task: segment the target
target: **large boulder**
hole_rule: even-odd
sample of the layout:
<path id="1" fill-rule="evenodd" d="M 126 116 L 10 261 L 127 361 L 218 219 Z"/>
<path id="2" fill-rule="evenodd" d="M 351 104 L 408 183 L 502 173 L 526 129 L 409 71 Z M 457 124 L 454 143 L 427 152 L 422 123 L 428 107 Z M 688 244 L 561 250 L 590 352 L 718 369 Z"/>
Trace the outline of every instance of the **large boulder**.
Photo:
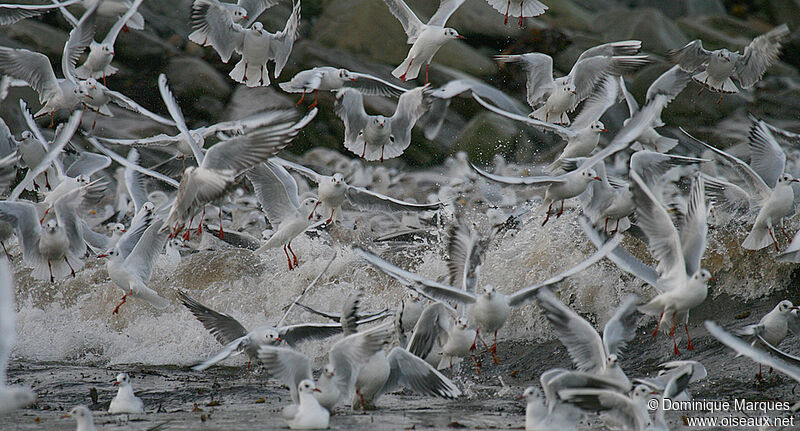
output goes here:
<path id="1" fill-rule="evenodd" d="M 643 44 L 643 50 L 665 56 L 670 50 L 679 48 L 685 45 L 689 40 L 673 21 L 657 9 L 645 8 L 647 9 L 626 10 L 618 9 L 596 15 L 592 27 L 606 42 L 633 39 L 641 40 Z"/>
<path id="2" fill-rule="evenodd" d="M 195 108 L 205 112 L 203 102 L 198 101 L 200 97 L 221 101 L 227 100 L 231 93 L 231 86 L 233 81 L 200 58 L 185 56 L 187 57 L 175 57 L 170 60 L 166 71 L 170 87 L 177 97 L 184 100 L 195 100 Z"/>
<path id="3" fill-rule="evenodd" d="M 709 15 L 723 15 L 727 12 L 721 0 L 672 0 L 668 1 L 658 0 L 633 0 L 628 2 L 629 6 L 638 7 L 642 7 L 657 8 L 666 15 L 673 19 L 686 16 Z"/>

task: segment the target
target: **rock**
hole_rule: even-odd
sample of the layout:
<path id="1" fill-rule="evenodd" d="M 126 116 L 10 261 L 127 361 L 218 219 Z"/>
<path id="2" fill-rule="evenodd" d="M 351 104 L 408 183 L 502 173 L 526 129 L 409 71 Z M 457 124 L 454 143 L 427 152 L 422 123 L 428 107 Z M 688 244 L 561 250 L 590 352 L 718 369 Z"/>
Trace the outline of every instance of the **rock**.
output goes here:
<path id="1" fill-rule="evenodd" d="M 175 57 L 170 60 L 166 72 L 170 87 L 177 97 L 186 99 L 207 96 L 213 99 L 226 99 L 231 93 L 231 80 L 226 76 L 201 59 L 194 57 Z"/>
<path id="2" fill-rule="evenodd" d="M 564 27 L 573 30 L 590 31 L 593 15 L 591 11 L 571 0 L 550 1 L 548 5 L 549 8 L 547 12 L 536 19 L 554 27 Z"/>
<path id="3" fill-rule="evenodd" d="M 461 151 L 466 152 L 470 161 L 478 163 L 488 163 L 492 161 L 495 154 L 500 153 L 507 157 L 513 154 L 519 137 L 523 133 L 517 122 L 490 112 L 481 112 L 471 118 L 460 134 L 456 138 L 451 150 L 451 154 Z"/>
<path id="4" fill-rule="evenodd" d="M 754 38 L 770 30 L 770 24 L 754 21 L 745 21 L 729 16 L 706 16 L 699 17 L 684 18 L 678 21 L 678 25 L 690 39 L 702 39 L 704 48 L 711 50 L 723 48 L 740 51 Z"/>
<path id="5" fill-rule="evenodd" d="M 64 46 L 67 40 L 67 33 L 57 28 L 42 23 L 32 19 L 26 19 L 9 26 L 5 26 L 1 29 L 5 36 L 35 51 L 41 52 L 49 57 L 53 63 L 60 64 Z"/>
<path id="6" fill-rule="evenodd" d="M 792 30 L 796 30 L 800 25 L 800 0 L 771 0 L 765 3 L 766 8 L 772 19 L 775 24 L 787 23 Z"/>
<path id="7" fill-rule="evenodd" d="M 628 2 L 630 6 L 637 7 L 656 8 L 669 17 L 674 19 L 679 17 L 703 15 L 725 15 L 726 11 L 724 6 L 721 0 L 672 0 L 668 1 L 656 0 L 634 0 Z"/>
<path id="8" fill-rule="evenodd" d="M 607 42 L 631 39 L 637 39 L 643 41 L 643 51 L 666 55 L 670 50 L 679 48 L 685 45 L 689 40 L 672 20 L 656 9 L 637 9 L 635 10 L 616 10 L 598 14 L 593 21 L 592 28 Z"/>
<path id="9" fill-rule="evenodd" d="M 294 108 L 295 102 L 288 96 L 272 87 L 258 87 L 250 88 L 240 85 L 236 87 L 230 102 L 221 118 L 222 121 L 228 121 L 246 118 L 270 109 L 281 108 Z"/>

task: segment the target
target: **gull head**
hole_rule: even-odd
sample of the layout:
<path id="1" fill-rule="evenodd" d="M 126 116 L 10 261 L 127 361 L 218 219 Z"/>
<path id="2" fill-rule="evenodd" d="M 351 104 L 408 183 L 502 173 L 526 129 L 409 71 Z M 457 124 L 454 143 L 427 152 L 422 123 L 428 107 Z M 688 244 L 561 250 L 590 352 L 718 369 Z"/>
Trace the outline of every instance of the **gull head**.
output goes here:
<path id="1" fill-rule="evenodd" d="M 120 235 L 126 232 L 127 231 L 124 225 L 120 223 L 113 223 L 111 226 L 111 231 L 112 235 Z"/>
<path id="2" fill-rule="evenodd" d="M 84 80 L 84 82 L 80 82 L 73 88 L 73 92 L 77 98 L 82 99 L 80 100 L 87 99 L 92 99 Z"/>
<path id="3" fill-rule="evenodd" d="M 325 375 L 329 377 L 334 377 L 335 373 L 334 372 L 334 367 L 332 364 L 328 364 L 323 368 L 322 372 L 324 376 Z"/>
<path id="4" fill-rule="evenodd" d="M 787 173 L 785 173 L 779 177 L 777 181 L 778 184 L 787 185 L 791 185 L 791 183 L 796 182 L 800 182 L 800 180 L 796 179 L 791 175 Z"/>
<path id="5" fill-rule="evenodd" d="M 385 127 L 386 123 L 386 118 L 380 115 L 376 115 L 372 120 L 374 125 L 381 129 Z"/>
<path id="6" fill-rule="evenodd" d="M 601 121 L 595 121 L 590 124 L 589 129 L 594 132 L 598 133 L 607 132 L 607 130 L 604 125 Z"/>
<path id="7" fill-rule="evenodd" d="M 316 386 L 312 380 L 306 379 L 302 381 L 301 381 L 298 386 L 298 391 L 302 393 L 305 393 L 310 394 L 314 392 L 321 392 Z"/>
<path id="8" fill-rule="evenodd" d="M 281 339 L 277 331 L 271 328 L 267 328 L 260 331 L 256 330 L 256 338 L 259 343 L 265 343 L 268 345 L 274 345 L 281 341 Z"/>
<path id="9" fill-rule="evenodd" d="M 782 300 L 776 307 L 777 310 L 782 314 L 789 314 L 800 307 L 793 306 L 792 302 L 788 300 Z"/>
<path id="10" fill-rule="evenodd" d="M 130 385 L 130 378 L 128 374 L 126 373 L 119 373 L 116 377 L 116 378 L 114 382 L 114 386 L 118 386 L 123 387 Z"/>
<path id="11" fill-rule="evenodd" d="M 89 77 L 84 81 L 84 85 L 89 89 L 93 90 L 96 89 L 99 84 L 99 83 L 95 78 L 91 77 Z"/>
<path id="12" fill-rule="evenodd" d="M 351 73 L 351 72 L 346 69 L 338 69 L 337 74 L 338 78 L 344 81 L 356 81 L 357 79 Z"/>
<path id="13" fill-rule="evenodd" d="M 458 318 L 455 322 L 455 327 L 462 330 L 466 329 L 468 327 L 468 323 L 466 319 L 462 318 Z"/>
<path id="14" fill-rule="evenodd" d="M 496 290 L 493 285 L 489 284 L 483 287 L 483 292 L 484 296 L 491 298 L 496 292 Z"/>
<path id="15" fill-rule="evenodd" d="M 695 280 L 702 283 L 702 284 L 706 284 L 708 281 L 713 279 L 712 275 L 711 274 L 708 270 L 704 269 L 701 269 L 695 273 L 692 278 L 692 280 Z"/>
<path id="16" fill-rule="evenodd" d="M 345 180 L 344 181 L 344 176 L 340 173 L 335 173 L 331 178 L 331 182 L 336 185 L 339 185 L 344 184 Z"/>
<path id="17" fill-rule="evenodd" d="M 45 230 L 46 232 L 51 234 L 55 233 L 58 227 L 58 222 L 54 219 L 49 219 L 45 225 Z"/>
<path id="18" fill-rule="evenodd" d="M 112 56 L 115 55 L 114 49 L 112 45 L 110 44 L 103 44 L 99 46 L 102 53 L 108 56 Z"/>
<path id="19" fill-rule="evenodd" d="M 618 358 L 616 354 L 611 354 L 607 356 L 607 365 L 611 368 L 615 367 L 617 366 Z"/>
<path id="20" fill-rule="evenodd" d="M 407 300 L 414 303 L 420 302 L 421 300 L 420 295 L 415 292 L 408 292 L 406 295 L 406 300 Z"/>
<path id="21" fill-rule="evenodd" d="M 455 29 L 449 28 L 444 28 L 444 33 L 445 38 L 452 39 L 465 39 L 465 37 L 459 34 Z"/>
<path id="22" fill-rule="evenodd" d="M 562 91 L 567 93 L 576 94 L 576 88 L 572 83 L 568 81 L 564 81 L 560 87 Z"/>
<path id="23" fill-rule="evenodd" d="M 718 59 L 723 60 L 729 62 L 731 61 L 731 52 L 728 50 L 723 48 L 714 52 L 714 54 Z"/>
<path id="24" fill-rule="evenodd" d="M 233 10 L 232 15 L 233 21 L 237 23 L 248 19 L 247 10 L 241 7 L 234 7 Z"/>
<path id="25" fill-rule="evenodd" d="M 24 140 L 33 139 L 33 133 L 27 130 L 21 133 L 21 139 Z"/>
<path id="26" fill-rule="evenodd" d="M 601 179 L 597 174 L 595 170 L 593 169 L 588 169 L 583 171 L 582 171 L 580 175 L 588 182 L 589 181 L 595 180 L 600 181 Z"/>
<path id="27" fill-rule="evenodd" d="M 645 385 L 637 385 L 632 391 L 631 398 L 635 400 L 642 400 L 647 399 L 649 395 L 653 393 L 653 391 Z"/>
<path id="28" fill-rule="evenodd" d="M 522 395 L 519 397 L 526 399 L 529 403 L 531 402 L 538 401 L 543 402 L 544 400 L 543 394 L 539 388 L 534 386 L 529 386 L 531 387 L 526 388 Z"/>
<path id="29" fill-rule="evenodd" d="M 82 174 L 80 175 L 78 175 L 75 179 L 78 184 L 82 186 L 87 184 L 90 182 L 90 178 L 86 175 Z"/>
<path id="30" fill-rule="evenodd" d="M 80 405 L 75 407 L 62 417 L 70 417 L 74 418 L 79 422 L 87 421 L 91 421 L 93 417 L 91 411 L 85 405 Z"/>
<path id="31" fill-rule="evenodd" d="M 155 210 L 155 205 L 153 202 L 147 201 L 142 206 L 141 210 L 142 210 L 150 214 L 152 214 Z"/>

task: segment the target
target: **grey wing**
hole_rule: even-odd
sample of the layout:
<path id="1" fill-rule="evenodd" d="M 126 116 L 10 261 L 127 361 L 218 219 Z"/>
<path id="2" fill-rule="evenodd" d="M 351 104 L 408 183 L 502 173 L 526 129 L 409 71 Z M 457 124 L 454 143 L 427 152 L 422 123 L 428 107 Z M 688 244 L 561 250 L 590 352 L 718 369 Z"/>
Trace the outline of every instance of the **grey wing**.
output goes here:
<path id="1" fill-rule="evenodd" d="M 680 93 L 686 86 L 691 79 L 691 74 L 680 69 L 680 66 L 673 66 L 658 77 L 648 88 L 646 95 L 645 103 L 647 103 L 659 95 L 671 96 L 669 99 L 670 101 Z"/>
<path id="2" fill-rule="evenodd" d="M 393 146 L 403 150 L 409 146 L 411 141 L 411 133 L 412 129 L 421 116 L 426 112 L 430 104 L 424 96 L 429 87 L 425 85 L 403 93 L 399 98 L 395 113 L 391 116 L 391 132 L 394 137 Z"/>
<path id="3" fill-rule="evenodd" d="M 578 103 L 591 95 L 596 85 L 608 75 L 618 76 L 626 72 L 631 71 L 645 64 L 649 61 L 647 56 L 626 56 L 610 57 L 599 56 L 587 58 L 576 63 L 570 72 L 569 77 L 570 82 L 575 86 L 576 96 L 574 108 Z"/>
<path id="4" fill-rule="evenodd" d="M 734 156 L 724 151 L 718 149 L 704 142 L 697 139 L 682 128 L 679 129 L 693 141 L 700 144 L 714 153 L 720 158 L 723 163 L 734 168 L 737 174 L 749 189 L 748 192 L 753 198 L 760 202 L 766 201 L 771 194 L 771 190 L 761 177 L 755 172 L 751 166 Z"/>
<path id="5" fill-rule="evenodd" d="M 304 177 L 318 184 L 322 180 L 323 176 L 311 169 L 293 162 L 278 157 L 274 157 L 270 159 L 270 160 L 286 168 L 288 168 L 300 174 Z"/>
<path id="6" fill-rule="evenodd" d="M 796 381 L 800 382 L 800 368 L 797 364 L 792 364 L 765 351 L 756 348 L 727 332 L 714 322 L 706 320 L 705 325 L 710 334 L 736 352 L 748 357 L 752 360 L 761 364 L 769 366 L 787 375 Z"/>
<path id="7" fill-rule="evenodd" d="M 495 113 L 513 120 L 525 123 L 534 127 L 540 128 L 557 134 L 565 139 L 568 139 L 576 134 L 578 129 L 568 129 L 561 126 L 545 122 L 520 114 L 509 112 L 488 103 L 480 96 L 476 93 L 473 92 L 472 97 L 480 104 L 491 111 Z"/>
<path id="8" fill-rule="evenodd" d="M 687 72 L 693 72 L 703 65 L 707 63 L 712 53 L 703 48 L 701 40 L 697 39 L 690 42 L 682 48 L 670 52 L 671 59 L 683 70 Z"/>
<path id="9" fill-rule="evenodd" d="M 617 102 L 618 89 L 617 78 L 609 76 L 603 80 L 592 94 L 585 102 L 580 112 L 572 122 L 570 129 L 578 131 L 590 126 L 592 122 L 598 121 L 605 112 Z"/>
<path id="10" fill-rule="evenodd" d="M 44 103 L 49 99 L 53 98 L 60 94 L 61 90 L 49 59 L 43 54 L 23 49 L 14 49 L 6 47 L 0 47 L 0 70 L 7 75 L 27 82 L 39 95 L 39 99 L 40 103 Z"/>
<path id="11" fill-rule="evenodd" d="M 90 176 L 99 171 L 108 167 L 111 163 L 111 159 L 104 155 L 83 151 L 78 157 L 65 171 L 65 175 L 68 177 L 74 178 L 80 175 Z"/>
<path id="12" fill-rule="evenodd" d="M 212 46 L 218 53 L 223 62 L 227 63 L 234 51 L 240 51 L 244 38 L 244 32 L 241 26 L 233 22 L 230 12 L 216 0 L 195 0 L 192 6 L 192 13 L 191 18 L 193 31 L 188 38 L 194 42 L 203 46 Z"/>
<path id="13" fill-rule="evenodd" d="M 336 384 L 342 394 L 349 394 L 354 387 L 360 367 L 365 363 L 388 343 L 392 335 L 392 324 L 383 324 L 367 330 L 345 337 L 335 343 L 329 353 L 329 361 L 334 367 L 334 376 Z"/>
<path id="14" fill-rule="evenodd" d="M 684 222 L 681 228 L 680 234 L 685 264 L 686 273 L 693 275 L 700 270 L 700 263 L 706 247 L 707 241 L 707 232 L 708 228 L 707 219 L 708 209 L 705 198 L 705 186 L 703 177 L 698 175 L 694 177 L 687 207 L 686 216 L 682 218 Z"/>
<path id="15" fill-rule="evenodd" d="M 384 0 L 390 11 L 400 22 L 404 29 L 404 30 L 408 37 L 407 41 L 409 44 L 413 43 L 422 31 L 425 26 L 403 0 Z"/>
<path id="16" fill-rule="evenodd" d="M 683 166 L 703 162 L 708 160 L 682 156 L 661 153 L 647 150 L 637 151 L 632 157 L 631 155 L 630 164 L 630 168 L 638 173 L 648 187 L 653 187 L 660 182 L 662 176 L 671 169 L 677 166 Z"/>
<path id="17" fill-rule="evenodd" d="M 270 376 L 274 377 L 291 388 L 297 388 L 301 381 L 308 379 L 313 380 L 311 365 L 310 359 L 305 355 L 292 349 L 283 347 L 265 345 L 259 347 L 258 353 L 258 357 Z"/>
<path id="18" fill-rule="evenodd" d="M 376 255 L 370 252 L 354 246 L 354 250 L 369 263 L 388 275 L 409 286 L 415 283 L 421 285 L 424 292 L 435 297 L 446 300 L 454 300 L 463 303 L 473 303 L 477 300 L 475 294 L 430 280 L 424 278 L 420 276 L 404 270 L 382 259 Z"/>
<path id="19" fill-rule="evenodd" d="M 478 281 L 479 269 L 483 259 L 484 247 L 480 244 L 480 239 L 476 231 L 470 226 L 462 222 L 457 222 L 449 230 L 449 236 L 447 248 L 448 252 L 447 266 L 449 275 L 449 281 L 454 287 L 461 288 L 469 292 L 475 293 Z"/>
<path id="20" fill-rule="evenodd" d="M 297 185 L 292 176 L 280 165 L 268 161 L 263 164 L 256 165 L 245 174 L 253 185 L 254 193 L 267 217 L 271 225 L 276 228 L 281 222 L 297 215 L 299 207 L 297 195 Z"/>
<path id="21" fill-rule="evenodd" d="M 400 347 L 394 347 L 387 357 L 390 365 L 390 374 L 383 387 L 378 391 L 378 395 L 391 391 L 399 387 L 404 387 L 410 389 L 419 394 L 447 398 L 455 398 L 461 395 L 461 390 L 449 379 L 443 375 L 425 361 Z"/>
<path id="22" fill-rule="evenodd" d="M 576 63 L 586 58 L 598 56 L 619 56 L 634 55 L 638 54 L 642 46 L 642 42 L 638 40 L 628 40 L 626 41 L 621 41 L 606 43 L 587 49 L 580 55 L 576 61 Z"/>
<path id="23" fill-rule="evenodd" d="M 611 260 L 621 269 L 641 279 L 655 288 L 659 277 L 656 271 L 651 267 L 646 265 L 637 258 L 629 253 L 619 245 L 606 256 Z M 584 232 L 593 244 L 599 249 L 608 237 L 601 231 L 596 230 L 587 219 L 582 217 L 579 220 Z"/>
<path id="24" fill-rule="evenodd" d="M 362 94 L 371 95 L 393 96 L 397 97 L 409 90 L 406 89 L 369 74 L 350 72 L 350 76 L 356 80 L 354 81 L 346 81 L 344 85 L 347 87 L 358 89 Z"/>
<path id="25" fill-rule="evenodd" d="M 0 201 L 0 220 L 4 221 L 14 226 L 19 240 L 22 246 L 23 258 L 27 264 L 32 265 L 39 261 L 40 257 L 38 244 L 42 228 L 39 222 L 39 217 L 34 205 L 28 202 L 24 202 Z"/>
<path id="26" fill-rule="evenodd" d="M 103 44 L 109 44 L 113 47 L 120 31 L 124 28 L 133 15 L 137 14 L 138 7 L 142 4 L 143 0 L 135 0 L 126 13 L 118 19 L 105 36 L 103 40 Z"/>
<path id="27" fill-rule="evenodd" d="M 204 156 L 188 129 L 182 112 L 173 94 L 169 88 L 166 75 L 162 73 L 159 76 L 158 81 L 159 91 L 170 115 L 173 118 L 175 125 L 180 131 L 182 136 L 187 142 L 191 148 L 194 157 L 199 165 L 204 161 Z"/>
<path id="28" fill-rule="evenodd" d="M 125 184 L 128 192 L 134 203 L 135 213 L 139 212 L 144 204 L 148 201 L 148 196 L 145 176 L 140 172 L 125 166 L 124 174 Z M 137 149 L 131 149 L 128 154 L 127 159 L 130 163 L 139 165 L 139 155 Z"/>
<path id="29" fill-rule="evenodd" d="M 605 211 L 611 204 L 615 197 L 615 190 L 609 181 L 604 162 L 600 161 L 594 167 L 601 181 L 592 181 L 587 189 L 587 193 L 582 196 L 582 205 L 583 213 L 595 224 L 602 220 Z M 575 170 L 582 162 L 581 160 L 570 159 L 562 160 L 561 168 L 567 171 Z M 574 170 L 572 165 L 573 161 L 575 161 Z"/>
<path id="30" fill-rule="evenodd" d="M 185 293 L 179 291 L 178 296 L 181 302 L 203 325 L 221 344 L 225 345 L 235 340 L 246 336 L 248 332 L 239 322 L 229 315 L 217 312 L 196 301 Z"/>
<path id="31" fill-rule="evenodd" d="M 0 261 L 0 380 L 5 386 L 7 368 L 12 347 L 15 343 L 16 333 L 15 324 L 16 318 L 15 295 L 16 286 L 14 280 L 7 258 L 2 258 Z"/>
<path id="32" fill-rule="evenodd" d="M 83 237 L 89 247 L 91 247 L 95 252 L 100 251 L 106 251 L 110 249 L 111 239 L 107 236 L 101 233 L 95 232 L 91 228 L 86 222 L 82 220 L 81 222 Z"/>
<path id="33" fill-rule="evenodd" d="M 663 277 L 668 274 L 672 276 L 685 275 L 685 264 L 679 235 L 665 207 L 638 175 L 635 170 L 630 170 L 630 176 L 633 186 L 633 195 L 636 206 L 637 224 L 644 232 L 647 237 L 649 247 L 653 256 L 658 262 L 656 269 Z"/>
<path id="34" fill-rule="evenodd" d="M 545 315 L 553 327 L 559 339 L 566 348 L 570 357 L 579 371 L 594 372 L 601 370 L 605 367 L 607 356 L 603 342 L 597 332 L 588 322 L 558 300 L 549 289 L 539 289 L 536 294 L 539 304 L 544 310 Z"/>
<path id="35" fill-rule="evenodd" d="M 201 371 L 206 369 L 231 356 L 238 351 L 241 351 L 247 347 L 249 343 L 248 336 L 243 336 L 228 343 L 211 357 L 199 364 L 192 366 L 192 369 L 196 371 Z"/>
<path id="36" fill-rule="evenodd" d="M 13 24 L 21 20 L 32 17 L 35 17 L 48 12 L 55 8 L 72 4 L 83 0 L 70 0 L 59 4 L 47 5 L 10 4 L 4 4 L 0 5 L 0 26 L 5 26 Z"/>
<path id="37" fill-rule="evenodd" d="M 83 237 L 81 220 L 77 213 L 77 208 L 81 203 L 84 190 L 79 188 L 61 197 L 55 201 L 54 206 L 59 225 L 64 228 L 69 244 L 69 252 L 75 256 L 82 257 L 86 252 L 86 244 Z"/>
<path id="38" fill-rule="evenodd" d="M 612 410 L 616 412 L 614 418 L 620 421 L 623 429 L 634 430 L 645 430 L 650 419 L 645 412 L 625 394 L 617 391 L 600 389 L 577 388 L 579 389 L 563 389 L 558 392 L 558 396 L 565 401 L 577 405 L 586 410 Z"/>
<path id="39" fill-rule="evenodd" d="M 538 292 L 544 290 L 548 290 L 543 288 L 554 285 L 573 275 L 581 272 L 599 261 L 618 246 L 622 239 L 621 235 L 617 234 L 608 241 L 591 256 L 577 265 L 540 283 L 535 284 L 519 290 L 508 297 L 509 305 L 515 306 L 519 305 L 536 296 L 538 297 Z"/>
<path id="40" fill-rule="evenodd" d="M 99 137 L 94 138 L 107 144 L 141 147 L 164 147 L 175 144 L 183 139 L 182 135 L 179 133 L 178 135 L 172 136 L 163 133 L 161 134 L 144 138 L 126 139 L 122 139 Z"/>
<path id="41" fill-rule="evenodd" d="M 323 68 L 313 68 L 313 69 L 301 71 L 295 74 L 289 81 L 278 84 L 280 88 L 286 92 L 290 92 L 295 93 L 302 92 L 304 93 L 318 89 L 321 83 L 322 78 L 325 72 Z"/>
<path id="42" fill-rule="evenodd" d="M 789 36 L 790 32 L 786 24 L 784 24 L 762 35 L 757 37 L 744 49 L 744 54 L 736 59 L 734 72 L 743 88 L 750 88 L 761 79 L 767 68 L 773 64 L 778 58 L 783 41 Z"/>
<path id="43" fill-rule="evenodd" d="M 629 117 L 632 117 L 639 109 L 639 105 L 634 97 L 628 90 L 623 77 L 619 75 L 619 88 L 623 95 L 627 105 L 629 112 Z"/>
<path id="44" fill-rule="evenodd" d="M 544 187 L 559 183 L 563 183 L 565 180 L 559 177 L 545 176 L 513 177 L 504 176 L 492 174 L 482 170 L 470 163 L 471 167 L 482 176 L 497 182 L 514 185 L 531 185 L 533 186 Z"/>
<path id="45" fill-rule="evenodd" d="M 94 39 L 95 23 L 96 11 L 101 1 L 95 1 L 84 13 L 79 20 L 78 25 L 70 31 L 68 40 L 63 49 L 61 65 L 65 78 L 75 84 L 77 83 L 74 72 L 75 66 L 81 55 Z"/>
<path id="46" fill-rule="evenodd" d="M 427 25 L 444 27 L 447 21 L 454 12 L 463 4 L 465 0 L 440 0 L 439 8 L 429 20 Z"/>
<path id="47" fill-rule="evenodd" d="M 345 147 L 352 144 L 356 143 L 359 137 L 359 133 L 366 127 L 369 116 L 366 114 L 363 103 L 363 97 L 361 93 L 354 89 L 345 88 L 341 90 L 337 91 L 334 109 L 337 116 L 343 121 L 345 128 Z"/>
<path id="48" fill-rule="evenodd" d="M 750 165 L 753 169 L 764 181 L 770 188 L 774 188 L 777 183 L 778 178 L 784 173 L 786 161 L 786 155 L 772 133 L 769 127 L 764 122 L 759 120 L 754 122 L 750 130 L 749 137 Z"/>
<path id="49" fill-rule="evenodd" d="M 243 8 L 247 11 L 247 19 L 245 28 L 249 28 L 263 13 L 263 12 L 279 3 L 279 0 L 238 0 L 237 5 Z"/>
<path id="50" fill-rule="evenodd" d="M 636 334 L 637 312 L 637 305 L 638 299 L 635 295 L 631 295 L 621 302 L 611 319 L 606 323 L 603 333 L 603 340 L 607 353 L 620 356 L 621 350 L 625 348 L 626 344 L 634 338 Z"/>
<path id="51" fill-rule="evenodd" d="M 342 325 L 338 323 L 306 323 L 302 324 L 298 324 L 285 326 L 278 328 L 278 332 L 281 339 L 292 347 L 305 341 L 316 340 L 320 340 L 342 333 Z"/>
<path id="52" fill-rule="evenodd" d="M 313 109 L 304 118 L 294 122 L 295 110 L 281 110 L 275 111 L 275 118 L 272 124 L 251 133 L 220 142 L 211 147 L 207 152 L 201 166 L 208 169 L 230 170 L 239 173 L 249 169 L 273 156 L 291 142 L 304 126 L 310 122 L 317 113 L 317 109 Z"/>
<path id="53" fill-rule="evenodd" d="M 146 283 L 150 280 L 155 262 L 163 249 L 168 238 L 169 230 L 160 231 L 163 224 L 161 221 L 156 221 L 150 225 L 137 242 L 136 245 L 125 260 L 126 269 L 137 276 L 140 280 Z"/>
<path id="54" fill-rule="evenodd" d="M 87 141 L 99 151 L 105 154 L 126 168 L 134 169 L 146 175 L 150 176 L 168 184 L 175 188 L 179 188 L 179 183 L 173 179 L 152 170 L 144 168 L 137 164 L 131 163 L 124 158 L 102 146 L 96 139 L 90 136 L 87 136 Z"/>
<path id="55" fill-rule="evenodd" d="M 433 302 L 424 309 L 416 323 L 411 337 L 406 348 L 412 354 L 421 358 L 426 358 L 430 353 L 433 348 L 436 341 L 440 338 L 441 334 L 446 332 L 452 324 L 448 309 L 442 302 Z"/>
<path id="56" fill-rule="evenodd" d="M 170 126 L 176 126 L 176 122 L 156 114 L 142 106 L 127 96 L 119 92 L 104 88 L 103 93 L 110 98 L 112 102 L 121 107 L 144 116 L 158 123 Z"/>
<path id="57" fill-rule="evenodd" d="M 347 200 L 356 206 L 362 209 L 391 213 L 397 211 L 419 211 L 436 210 L 441 207 L 441 203 L 427 204 L 419 204 L 402 201 L 376 192 L 373 192 L 363 188 L 347 185 L 345 193 Z"/>
<path id="58" fill-rule="evenodd" d="M 120 255 L 124 260 L 131 253 L 141 237 L 147 229 L 153 222 L 154 218 L 152 211 L 144 209 L 142 209 L 134 215 L 129 228 L 127 230 L 119 239 L 114 247 L 120 251 Z"/>
<path id="59" fill-rule="evenodd" d="M 527 102 L 533 108 L 547 94 L 554 88 L 555 83 L 553 79 L 553 60 L 549 55 L 538 53 L 530 53 L 518 55 L 499 55 L 494 57 L 497 61 L 506 63 L 511 62 L 517 62 L 521 63 L 527 74 Z"/>
<path id="60" fill-rule="evenodd" d="M 270 57 L 275 60 L 274 77 L 278 78 L 285 65 L 292 51 L 293 45 L 299 34 L 299 28 L 301 9 L 301 2 L 297 0 L 295 1 L 292 12 L 283 30 L 273 36 L 269 46 L 270 52 Z"/>
<path id="61" fill-rule="evenodd" d="M 0 157 L 4 157 L 12 153 L 16 154 L 18 145 L 18 143 L 11 132 L 4 120 L 0 117 Z"/>

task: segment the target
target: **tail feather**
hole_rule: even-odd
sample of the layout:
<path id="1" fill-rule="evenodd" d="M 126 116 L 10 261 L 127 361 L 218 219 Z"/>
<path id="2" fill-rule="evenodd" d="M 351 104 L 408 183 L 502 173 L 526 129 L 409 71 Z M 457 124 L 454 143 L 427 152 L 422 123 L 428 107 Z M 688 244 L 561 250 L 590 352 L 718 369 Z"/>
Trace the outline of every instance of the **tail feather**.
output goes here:
<path id="1" fill-rule="evenodd" d="M 749 250 L 758 250 L 767 247 L 773 242 L 767 227 L 763 227 L 755 225 L 742 244 L 742 247 Z"/>

